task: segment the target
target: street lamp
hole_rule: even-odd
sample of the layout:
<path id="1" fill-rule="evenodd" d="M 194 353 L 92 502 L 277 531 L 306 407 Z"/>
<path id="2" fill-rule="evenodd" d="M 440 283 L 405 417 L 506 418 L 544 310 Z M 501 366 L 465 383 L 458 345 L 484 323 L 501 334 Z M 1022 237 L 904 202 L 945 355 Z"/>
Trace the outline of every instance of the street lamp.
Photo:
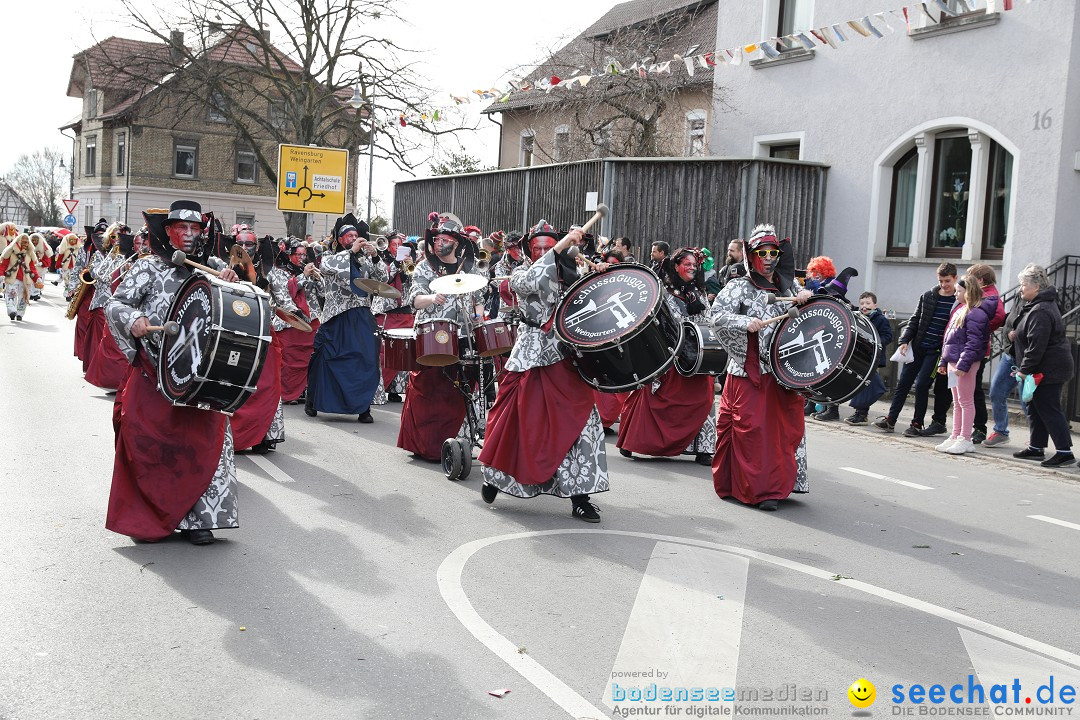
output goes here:
<path id="1" fill-rule="evenodd" d="M 372 220 L 372 196 L 373 174 L 373 159 L 375 135 L 375 119 L 373 93 L 366 98 L 361 94 L 360 80 L 354 87 L 354 94 L 347 103 L 356 110 L 366 109 L 370 120 L 369 139 L 369 162 L 367 204 L 367 214 L 366 221 L 370 224 Z M 363 117 L 363 111 L 360 116 Z"/>

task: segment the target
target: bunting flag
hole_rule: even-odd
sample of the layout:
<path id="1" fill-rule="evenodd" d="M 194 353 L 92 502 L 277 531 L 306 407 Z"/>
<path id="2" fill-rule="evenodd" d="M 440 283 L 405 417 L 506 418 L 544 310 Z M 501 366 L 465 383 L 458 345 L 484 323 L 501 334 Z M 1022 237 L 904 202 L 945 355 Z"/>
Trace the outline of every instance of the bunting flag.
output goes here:
<path id="1" fill-rule="evenodd" d="M 908 7 L 905 6 L 902 10 L 903 15 L 908 33 L 910 33 L 911 29 L 909 11 Z"/>
<path id="2" fill-rule="evenodd" d="M 743 48 L 735 48 L 729 63 L 734 66 L 740 66 L 742 62 L 743 58 Z"/>
<path id="3" fill-rule="evenodd" d="M 874 17 L 878 19 L 886 28 L 890 33 L 895 33 L 895 29 L 893 27 L 888 21 L 885 12 L 874 13 Z"/>
<path id="4" fill-rule="evenodd" d="M 823 44 L 828 44 L 831 48 L 835 49 L 836 45 L 828 34 L 826 28 L 822 27 L 817 30 L 811 30 L 812 34 Z"/>
<path id="5" fill-rule="evenodd" d="M 692 58 L 682 58 L 683 63 L 684 62 L 688 76 L 693 77 L 695 73 L 694 63 Z"/>
<path id="6" fill-rule="evenodd" d="M 942 13 L 951 17 L 957 14 L 951 10 L 946 3 L 945 0 L 935 0 L 935 3 Z"/>
<path id="7" fill-rule="evenodd" d="M 861 21 L 864 27 L 873 35 L 878 38 L 883 38 L 884 36 L 871 22 L 869 16 L 864 16 Z"/>
<path id="8" fill-rule="evenodd" d="M 938 22 L 931 14 L 925 2 L 920 2 L 918 6 L 927 20 L 931 23 L 936 25 Z"/>
<path id="9" fill-rule="evenodd" d="M 858 20 L 848 20 L 847 22 L 848 26 L 856 32 L 863 37 L 869 37 L 870 33 L 864 28 Z"/>
<path id="10" fill-rule="evenodd" d="M 840 29 L 839 24 L 835 24 L 831 26 L 833 31 L 837 37 L 842 43 L 848 41 Z"/>
<path id="11" fill-rule="evenodd" d="M 754 51 L 758 49 L 758 44 L 751 44 L 743 47 L 742 49 L 746 54 L 750 54 L 754 52 Z"/>
<path id="12" fill-rule="evenodd" d="M 758 46 L 768 58 L 773 59 L 780 57 L 780 52 L 774 47 L 772 43 L 762 43 Z"/>

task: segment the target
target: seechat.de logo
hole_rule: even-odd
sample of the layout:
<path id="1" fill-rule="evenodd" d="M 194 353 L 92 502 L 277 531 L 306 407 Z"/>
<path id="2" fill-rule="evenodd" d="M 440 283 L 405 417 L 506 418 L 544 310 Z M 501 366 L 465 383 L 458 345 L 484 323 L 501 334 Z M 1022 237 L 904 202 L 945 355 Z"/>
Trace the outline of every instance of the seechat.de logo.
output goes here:
<path id="1" fill-rule="evenodd" d="M 847 693 L 849 700 L 854 707 L 862 709 L 867 708 L 873 704 L 876 698 L 876 689 L 874 685 L 864 678 L 860 678 L 849 687 Z"/>

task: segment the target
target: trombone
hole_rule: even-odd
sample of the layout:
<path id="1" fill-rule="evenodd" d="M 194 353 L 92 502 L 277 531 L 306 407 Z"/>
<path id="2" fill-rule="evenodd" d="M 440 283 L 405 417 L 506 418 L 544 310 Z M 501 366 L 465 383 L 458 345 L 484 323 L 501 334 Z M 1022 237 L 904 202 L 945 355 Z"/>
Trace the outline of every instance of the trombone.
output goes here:
<path id="1" fill-rule="evenodd" d="M 475 268 L 481 271 L 486 271 L 489 269 L 491 257 L 491 252 L 483 248 L 477 249 L 476 258 Z"/>

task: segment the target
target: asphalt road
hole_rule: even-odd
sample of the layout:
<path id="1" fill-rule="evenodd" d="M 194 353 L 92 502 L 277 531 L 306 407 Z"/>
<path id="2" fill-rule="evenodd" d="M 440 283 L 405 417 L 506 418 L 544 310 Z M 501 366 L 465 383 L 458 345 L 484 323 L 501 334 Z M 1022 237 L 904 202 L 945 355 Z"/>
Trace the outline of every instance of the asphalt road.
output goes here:
<path id="1" fill-rule="evenodd" d="M 103 529 L 112 468 L 111 396 L 83 382 L 57 288 L 47 285 L 45 300 L 30 307 L 22 324 L 0 317 L 1 413 L 6 456 L 2 506 L 8 519 L 0 540 L 0 718 L 549 718 L 626 716 L 633 710 L 685 717 L 736 711 L 850 715 L 847 687 L 863 676 L 877 686 L 873 716 L 893 716 L 893 686 L 966 684 L 1022 681 L 1018 705 L 1045 709 L 1033 693 L 1053 673 L 1056 694 L 1064 683 L 1080 684 L 1080 470 L 1048 471 L 1010 459 L 1007 447 L 958 458 L 935 453 L 932 442 L 837 426 L 808 425 L 811 494 L 782 502 L 778 513 L 766 513 L 715 497 L 708 470 L 686 460 L 626 460 L 608 443 L 613 491 L 594 498 L 602 510 L 602 525 L 572 519 L 568 500 L 499 498 L 490 508 L 479 499 L 479 470 L 457 484 L 395 447 L 400 404 L 376 408 L 374 425 L 359 425 L 354 418 L 306 418 L 299 406 L 287 407 L 286 442 L 268 456 L 238 456 L 241 526 L 206 548 L 176 540 L 141 545 Z M 743 700 L 697 703 L 632 702 L 632 688 L 734 688 Z"/>

